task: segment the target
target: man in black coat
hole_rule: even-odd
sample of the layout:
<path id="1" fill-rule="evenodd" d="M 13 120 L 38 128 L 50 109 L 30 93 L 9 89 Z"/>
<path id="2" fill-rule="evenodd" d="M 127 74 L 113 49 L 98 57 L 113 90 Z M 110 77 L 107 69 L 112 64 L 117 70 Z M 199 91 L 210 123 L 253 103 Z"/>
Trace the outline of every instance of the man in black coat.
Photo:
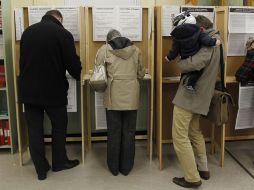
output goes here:
<path id="1" fill-rule="evenodd" d="M 19 97 L 25 108 L 25 115 L 28 127 L 29 144 L 30 152 L 39 180 L 46 179 L 50 166 L 45 156 L 44 140 L 43 135 L 43 125 L 44 111 L 49 116 L 52 126 L 52 169 L 54 172 L 72 168 L 79 164 L 79 160 L 69 160 L 66 153 L 65 142 L 68 118 L 67 117 L 67 95 L 69 86 L 66 76 L 66 69 L 71 76 L 78 80 L 80 79 L 81 67 L 81 63 L 79 58 L 76 53 L 73 37 L 71 33 L 64 28 L 62 24 L 63 18 L 60 12 L 56 10 L 50 10 L 42 18 L 41 22 L 32 25 L 25 30 L 22 36 L 20 46 L 20 72 L 18 84 L 19 86 Z"/>

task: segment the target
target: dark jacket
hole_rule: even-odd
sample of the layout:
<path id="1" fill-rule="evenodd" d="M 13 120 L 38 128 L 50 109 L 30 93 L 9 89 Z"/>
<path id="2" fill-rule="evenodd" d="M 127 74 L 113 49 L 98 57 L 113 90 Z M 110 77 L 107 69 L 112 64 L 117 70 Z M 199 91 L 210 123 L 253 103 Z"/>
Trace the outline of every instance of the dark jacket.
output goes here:
<path id="1" fill-rule="evenodd" d="M 244 84 L 250 81 L 254 81 L 254 49 L 247 51 L 246 57 L 243 64 L 240 67 L 237 71 L 235 75 L 237 81 L 240 82 L 244 83 Z"/>
<path id="2" fill-rule="evenodd" d="M 198 25 L 194 24 L 183 24 L 181 25 L 176 27 L 171 33 L 171 34 L 173 38 L 173 43 L 172 47 L 167 56 L 169 60 L 171 60 L 175 59 L 178 55 L 180 52 L 181 59 L 184 59 L 194 55 L 199 51 L 202 45 L 210 47 L 211 46 L 215 46 L 216 42 L 216 39 L 214 38 L 209 37 L 206 33 L 200 31 L 200 27 Z"/>
<path id="3" fill-rule="evenodd" d="M 62 25 L 54 16 L 47 15 L 42 18 L 41 22 L 35 24 L 27 28 L 23 33 L 20 44 L 20 73 L 18 81 L 19 89 L 19 98 L 21 103 L 37 105 L 54 106 L 58 106 L 67 105 L 67 94 L 69 86 L 66 76 L 66 69 L 71 76 L 78 80 L 80 79 L 81 67 L 81 63 L 79 58 L 77 55 L 72 34 L 65 29 Z"/>

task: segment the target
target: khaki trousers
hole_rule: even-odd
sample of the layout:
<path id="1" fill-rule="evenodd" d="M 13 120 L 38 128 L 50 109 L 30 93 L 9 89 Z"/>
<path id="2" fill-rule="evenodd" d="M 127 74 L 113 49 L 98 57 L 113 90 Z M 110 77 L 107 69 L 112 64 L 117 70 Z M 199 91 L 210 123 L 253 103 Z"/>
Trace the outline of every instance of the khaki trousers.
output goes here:
<path id="1" fill-rule="evenodd" d="M 173 115 L 173 127 L 172 131 L 173 141 L 174 148 L 178 158 L 183 171 L 185 180 L 189 182 L 195 182 L 200 181 L 200 177 L 197 169 L 197 165 L 195 161 L 195 156 L 200 159 L 207 165 L 206 149 L 203 135 L 200 129 L 199 123 L 200 115 L 192 113 L 188 111 L 177 106 L 174 106 Z"/>

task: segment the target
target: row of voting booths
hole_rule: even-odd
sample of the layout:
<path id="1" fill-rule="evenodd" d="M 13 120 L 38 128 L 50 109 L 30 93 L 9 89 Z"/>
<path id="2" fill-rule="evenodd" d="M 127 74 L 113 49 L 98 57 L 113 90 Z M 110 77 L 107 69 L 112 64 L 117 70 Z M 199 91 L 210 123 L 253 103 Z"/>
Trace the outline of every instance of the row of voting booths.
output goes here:
<path id="1" fill-rule="evenodd" d="M 151 8 L 130 6 L 122 7 L 81 7 L 33 6 L 15 9 L 14 16 L 15 31 L 13 33 L 14 42 L 13 47 L 13 57 L 15 77 L 16 100 L 19 149 L 20 159 L 20 164 L 24 164 L 23 155 L 28 147 L 28 139 L 23 107 L 18 98 L 18 88 L 17 79 L 19 75 L 19 67 L 20 41 L 22 33 L 28 26 L 40 21 L 42 16 L 50 9 L 59 9 L 64 17 L 63 26 L 70 31 L 74 37 L 77 54 L 81 57 L 82 69 L 81 80 L 77 82 L 66 73 L 70 86 L 68 93 L 68 116 L 67 141 L 82 141 L 82 160 L 84 161 L 86 153 L 91 149 L 91 141 L 106 140 L 106 124 L 105 109 L 102 104 L 103 94 L 94 92 L 89 85 L 89 77 L 93 70 L 95 57 L 97 51 L 105 42 L 107 32 L 112 28 L 120 30 L 124 36 L 129 37 L 141 50 L 143 54 L 143 60 L 146 70 L 145 78 L 141 82 L 141 89 L 140 108 L 138 112 L 137 125 L 137 132 L 136 139 L 147 139 L 147 151 L 151 160 L 152 155 L 152 141 L 153 105 L 153 70 L 154 66 L 153 51 L 154 44 L 153 35 L 153 12 Z M 45 128 L 44 132 L 45 136 L 45 141 L 50 141 L 51 127 L 49 119 L 45 116 L 44 123 Z"/>
<path id="2" fill-rule="evenodd" d="M 105 43 L 106 35 L 109 29 L 114 27 L 122 32 L 126 36 L 133 40 L 134 44 L 140 48 L 143 54 L 143 60 L 147 73 L 145 77 L 141 82 L 141 89 L 140 108 L 138 112 L 137 129 L 136 139 L 147 139 L 147 152 L 151 161 L 154 154 L 159 158 L 159 168 L 163 169 L 163 145 L 173 142 L 171 136 L 173 108 L 172 101 L 178 87 L 180 78 L 180 72 L 176 66 L 175 62 L 167 63 L 164 58 L 171 46 L 172 42 L 172 38 L 170 34 L 172 27 L 171 19 L 182 10 L 188 10 L 195 15 L 202 14 L 213 21 L 215 29 L 219 30 L 221 36 L 225 47 L 225 69 L 226 87 L 233 96 L 236 106 L 238 103 L 238 96 L 239 86 L 234 77 L 235 72 L 243 62 L 245 56 L 244 52 L 238 52 L 239 49 L 243 49 L 248 36 L 254 33 L 248 27 L 251 23 L 250 21 L 254 15 L 254 7 L 202 6 L 182 6 L 166 5 L 168 6 L 144 7 L 133 7 L 129 6 L 123 7 L 56 7 L 48 6 L 26 7 L 15 10 L 13 26 L 13 62 L 15 77 L 15 88 L 16 108 L 20 160 L 21 166 L 23 163 L 23 153 L 27 150 L 28 144 L 27 132 L 22 105 L 18 102 L 17 79 L 19 75 L 19 51 L 20 39 L 23 30 L 33 23 L 39 22 L 41 17 L 48 10 L 53 8 L 58 9 L 63 13 L 64 21 L 63 26 L 73 33 L 77 52 L 80 56 L 82 67 L 81 81 L 76 82 L 68 76 L 71 86 L 69 93 L 68 117 L 69 117 L 67 141 L 82 141 L 82 159 L 84 163 L 86 153 L 92 148 L 91 141 L 106 140 L 106 131 L 105 110 L 102 105 L 102 94 L 94 92 L 90 87 L 89 82 L 89 78 L 92 72 L 95 58 L 97 50 Z M 215 126 L 204 119 L 201 119 L 201 125 L 206 141 L 211 142 L 211 153 L 215 154 L 215 150 L 219 150 L 220 159 L 219 164 L 224 166 L 225 140 L 235 140 L 254 139 L 254 129 L 249 129 L 235 130 L 235 126 L 238 107 L 230 106 L 230 118 L 228 124 L 221 126 Z M 50 121 L 45 117 L 45 141 L 50 141 Z M 245 23 L 245 25 L 237 28 L 237 25 Z M 233 46 L 235 49 L 229 49 Z"/>

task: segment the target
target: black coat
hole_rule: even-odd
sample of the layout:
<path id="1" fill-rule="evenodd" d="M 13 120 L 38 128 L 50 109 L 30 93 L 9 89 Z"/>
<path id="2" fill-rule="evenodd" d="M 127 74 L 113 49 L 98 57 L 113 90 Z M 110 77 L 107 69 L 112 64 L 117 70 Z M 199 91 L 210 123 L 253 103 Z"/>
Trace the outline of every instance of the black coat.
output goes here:
<path id="1" fill-rule="evenodd" d="M 169 52 L 167 56 L 169 60 L 172 60 L 176 58 L 179 53 L 182 59 L 184 59 L 194 55 L 198 52 L 202 45 L 207 46 L 214 46 L 216 42 L 216 39 L 214 38 L 209 37 L 206 33 L 202 32 L 200 32 L 200 28 L 198 25 L 194 24 L 183 24 L 181 25 L 176 27 L 171 33 L 171 34 L 173 38 L 173 43 L 172 48 Z"/>
<path id="2" fill-rule="evenodd" d="M 27 28 L 23 33 L 20 44 L 20 74 L 18 79 L 19 91 L 19 98 L 22 103 L 35 105 L 58 106 L 67 105 L 67 96 L 69 85 L 66 76 L 66 69 L 70 74 L 71 76 L 78 80 L 80 79 L 81 67 L 81 63 L 79 58 L 77 55 L 72 34 L 64 28 L 60 22 L 55 17 L 47 15 L 42 18 L 41 22 L 35 24 Z"/>

